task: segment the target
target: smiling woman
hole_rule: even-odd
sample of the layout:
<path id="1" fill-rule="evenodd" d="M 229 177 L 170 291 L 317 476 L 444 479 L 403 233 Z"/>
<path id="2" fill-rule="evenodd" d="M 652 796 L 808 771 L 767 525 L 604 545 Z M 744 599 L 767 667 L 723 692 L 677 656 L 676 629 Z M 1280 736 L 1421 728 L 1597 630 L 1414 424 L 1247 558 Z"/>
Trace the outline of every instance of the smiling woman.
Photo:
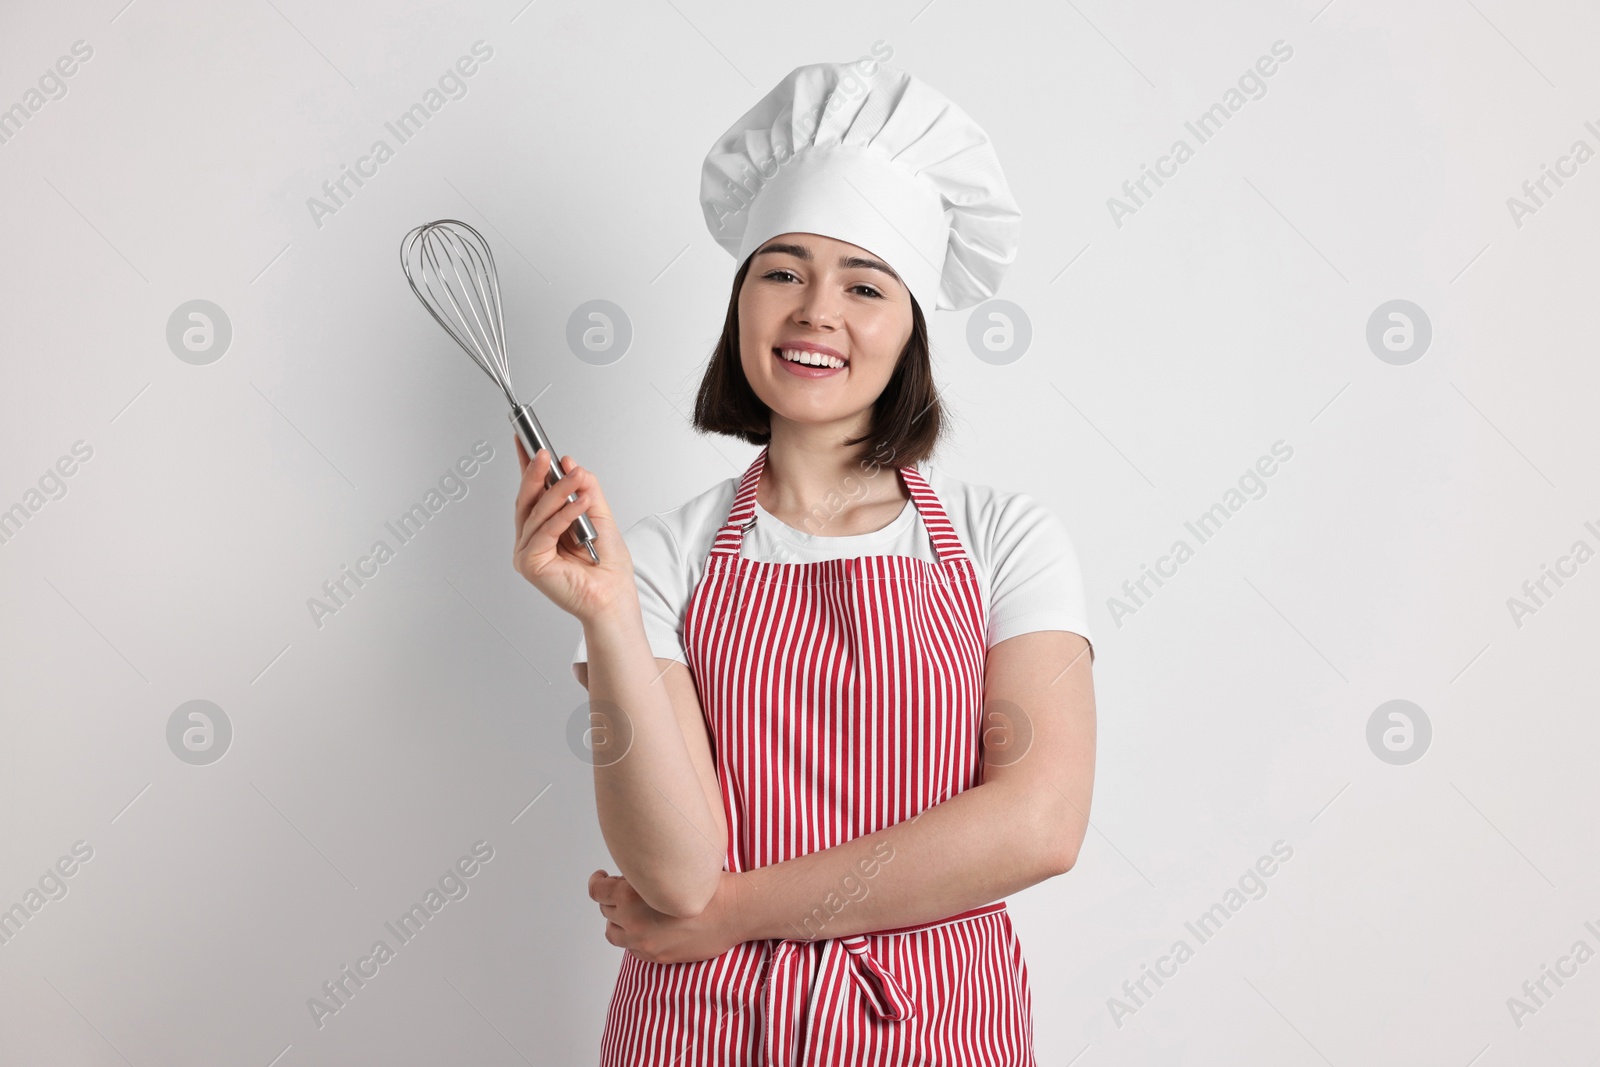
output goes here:
<path id="1" fill-rule="evenodd" d="M 621 874 L 595 871 L 588 882 L 609 943 L 625 950 L 601 1039 L 601 1065 L 913 1063 L 1035 1064 L 1027 966 L 1003 898 L 1073 867 L 1087 825 L 1094 752 L 1092 654 L 1077 560 L 1063 525 L 1027 495 L 956 480 L 930 464 L 946 420 L 931 368 L 925 310 L 966 308 L 993 294 L 1014 253 L 1019 214 L 985 133 L 950 100 L 886 64 L 865 79 L 844 63 L 798 67 L 712 146 L 702 171 L 702 209 L 713 235 L 738 261 L 721 336 L 697 393 L 694 426 L 762 447 L 743 474 L 619 534 L 594 474 L 575 466 L 556 494 L 543 491 L 549 456 L 525 457 L 515 561 L 521 573 L 584 624 L 573 666 L 593 705 L 621 712 L 629 729 L 598 734 L 593 762 L 599 827 Z M 599 533 L 601 563 L 592 566 L 561 540 L 567 522 L 585 508 Z M 720 191 L 741 173 L 771 175 L 741 213 L 720 211 Z M 625 735 L 626 759 L 605 749 Z"/>
<path id="2" fill-rule="evenodd" d="M 870 406 L 875 453 L 881 463 L 915 463 L 929 456 L 944 426 L 944 412 L 933 380 L 926 324 L 921 310 L 898 274 L 859 246 L 811 233 L 794 233 L 770 240 L 742 264 L 735 276 L 724 328 L 697 395 L 693 424 L 701 431 L 731 435 L 760 446 L 771 443 L 773 403 L 787 419 L 808 412 L 813 420 L 832 409 Z M 839 390 L 822 394 L 798 383 L 789 390 L 779 388 L 787 375 L 810 381 L 835 378 Z M 848 339 L 835 337 L 849 308 Z M 846 448 L 867 442 L 867 434 L 843 440 Z M 798 353 L 819 354 L 832 359 L 818 360 Z"/>

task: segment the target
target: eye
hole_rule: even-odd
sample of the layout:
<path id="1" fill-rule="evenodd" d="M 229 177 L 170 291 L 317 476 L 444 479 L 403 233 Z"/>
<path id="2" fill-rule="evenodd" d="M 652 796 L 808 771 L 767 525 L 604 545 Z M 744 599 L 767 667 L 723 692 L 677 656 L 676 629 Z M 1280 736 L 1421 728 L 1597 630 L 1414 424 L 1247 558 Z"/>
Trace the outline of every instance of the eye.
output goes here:
<path id="1" fill-rule="evenodd" d="M 780 280 L 778 276 L 782 276 L 786 279 L 793 279 L 797 277 L 793 272 L 782 268 L 776 268 L 762 275 L 763 279 Z M 860 283 L 849 288 L 853 291 L 858 290 L 864 290 L 866 295 L 873 299 L 884 299 L 883 294 L 874 287 L 865 283 Z"/>

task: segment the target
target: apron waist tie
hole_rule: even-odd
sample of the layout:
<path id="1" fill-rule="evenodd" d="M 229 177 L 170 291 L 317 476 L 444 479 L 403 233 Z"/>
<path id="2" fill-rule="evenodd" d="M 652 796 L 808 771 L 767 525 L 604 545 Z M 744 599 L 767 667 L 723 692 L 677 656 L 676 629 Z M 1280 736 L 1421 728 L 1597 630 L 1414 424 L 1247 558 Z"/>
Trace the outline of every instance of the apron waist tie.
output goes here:
<path id="1" fill-rule="evenodd" d="M 806 986 L 806 948 L 819 939 L 785 938 L 777 942 L 761 992 L 765 1024 L 762 1067 L 792 1067 L 796 1062 L 801 1024 L 812 1008 Z M 895 975 L 872 953 L 869 937 L 918 932 L 994 914 L 1007 908 L 1003 899 L 929 922 L 824 940 L 824 958 L 820 965 L 822 973 L 828 973 L 828 955 L 837 951 L 835 945 L 845 950 L 848 974 L 880 1020 L 899 1022 L 914 1017 L 916 1006 Z"/>

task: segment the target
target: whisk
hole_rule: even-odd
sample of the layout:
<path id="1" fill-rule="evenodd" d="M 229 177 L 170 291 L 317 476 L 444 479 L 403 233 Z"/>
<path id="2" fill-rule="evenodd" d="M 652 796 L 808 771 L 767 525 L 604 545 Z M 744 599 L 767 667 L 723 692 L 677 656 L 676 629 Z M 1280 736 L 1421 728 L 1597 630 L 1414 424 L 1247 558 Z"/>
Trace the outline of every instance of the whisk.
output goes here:
<path id="1" fill-rule="evenodd" d="M 510 419 L 530 458 L 541 448 L 548 450 L 552 461 L 545 479 L 547 488 L 566 475 L 532 407 L 517 400 L 510 375 L 497 274 L 491 250 L 479 231 L 459 220 L 444 219 L 424 224 L 410 231 L 401 242 L 401 264 L 410 287 L 431 315 L 503 392 L 511 406 Z M 585 513 L 572 522 L 569 530 L 595 563 L 600 563 L 594 543 L 598 534 Z M 568 501 L 576 500 L 576 494 L 568 494 Z"/>

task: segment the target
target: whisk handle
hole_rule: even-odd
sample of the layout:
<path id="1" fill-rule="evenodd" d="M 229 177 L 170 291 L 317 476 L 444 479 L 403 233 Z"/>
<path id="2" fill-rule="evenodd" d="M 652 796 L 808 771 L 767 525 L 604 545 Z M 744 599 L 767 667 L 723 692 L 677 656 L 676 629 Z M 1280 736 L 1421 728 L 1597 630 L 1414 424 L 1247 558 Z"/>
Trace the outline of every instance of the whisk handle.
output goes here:
<path id="1" fill-rule="evenodd" d="M 545 479 L 547 488 L 566 476 L 557 453 L 543 429 L 531 405 L 519 404 L 512 407 L 510 419 L 530 458 L 536 455 L 539 449 L 548 449 L 551 459 L 551 465 Z M 595 544 L 598 534 L 586 514 L 580 514 L 569 528 L 574 538 L 588 553 L 595 563 L 600 563 Z M 576 500 L 576 494 L 569 494 L 567 500 Z"/>

